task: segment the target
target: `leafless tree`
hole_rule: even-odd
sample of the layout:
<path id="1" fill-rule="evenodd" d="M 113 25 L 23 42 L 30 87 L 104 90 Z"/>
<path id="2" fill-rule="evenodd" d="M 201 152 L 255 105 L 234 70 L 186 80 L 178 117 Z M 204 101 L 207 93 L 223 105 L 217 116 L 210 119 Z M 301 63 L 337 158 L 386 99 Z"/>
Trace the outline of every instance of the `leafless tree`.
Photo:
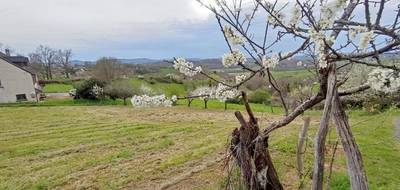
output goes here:
<path id="1" fill-rule="evenodd" d="M 63 50 L 58 50 L 57 53 L 57 63 L 61 69 L 63 74 L 64 74 L 66 78 L 70 78 L 70 75 L 74 73 L 74 68 L 72 64 L 71 65 L 72 50 L 70 49 L 67 49 Z"/>
<path id="2" fill-rule="evenodd" d="M 41 66 L 40 68 L 46 79 L 49 80 L 53 79 L 53 68 L 54 66 L 57 62 L 57 52 L 53 49 L 47 46 L 40 45 L 36 50 L 35 52 L 30 54 L 29 56 L 32 63 L 40 64 Z"/>
<path id="3" fill-rule="evenodd" d="M 273 3 L 267 0 L 215 0 L 212 4 L 208 1 L 198 0 L 201 5 L 207 8 L 213 13 L 222 32 L 231 55 L 237 54 L 235 49 L 239 48 L 246 53 L 246 57 L 250 57 L 257 67 L 250 67 L 244 63 L 242 59 L 237 59 L 236 64 L 249 73 L 248 78 L 234 85 L 219 80 L 204 71 L 189 66 L 188 68 L 209 78 L 214 81 L 236 89 L 256 76 L 263 76 L 278 95 L 285 113 L 283 118 L 272 123 L 262 130 L 248 103 L 245 92 L 243 96 L 249 120 L 247 122 L 239 111 L 235 113 L 242 127 L 233 131 L 230 150 L 242 174 L 243 179 L 248 189 L 283 189 L 268 149 L 268 143 L 271 133 L 278 129 L 285 127 L 307 110 L 324 101 L 324 108 L 316 141 L 312 189 L 323 189 L 325 154 L 325 143 L 330 119 L 333 120 L 344 150 L 352 189 L 363 190 L 368 189 L 368 183 L 361 154 L 350 127 L 348 117 L 341 103 L 341 97 L 362 92 L 370 88 L 369 83 L 347 89 L 340 88 L 346 83 L 348 76 L 344 73 L 346 68 L 359 64 L 376 68 L 390 70 L 395 78 L 399 76 L 399 68 L 392 64 L 383 62 L 385 53 L 396 52 L 400 49 L 400 5 L 399 1 L 381 0 L 374 1 L 370 0 L 313 0 L 282 2 L 277 0 Z M 319 86 L 319 91 L 311 97 L 304 100 L 290 112 L 287 101 L 282 92 L 284 88 L 277 83 L 273 73 L 273 62 L 279 62 L 290 59 L 298 55 L 309 55 L 315 66 L 313 71 Z M 289 52 L 283 52 L 271 53 L 282 47 L 282 43 L 289 39 L 295 42 L 299 45 Z M 289 22 L 283 18 L 285 12 L 294 12 Z M 361 35 L 359 44 L 354 39 L 355 35 Z M 259 30 L 260 20 L 263 25 L 261 35 Z M 387 11 L 388 6 L 393 9 Z M 174 64 L 179 63 L 176 58 Z"/>
<path id="4" fill-rule="evenodd" d="M 123 65 L 115 58 L 110 58 L 104 57 L 100 59 L 96 62 L 96 63 L 91 69 L 92 77 L 93 77 L 101 81 L 109 83 L 115 79 L 122 77 L 123 69 Z"/>

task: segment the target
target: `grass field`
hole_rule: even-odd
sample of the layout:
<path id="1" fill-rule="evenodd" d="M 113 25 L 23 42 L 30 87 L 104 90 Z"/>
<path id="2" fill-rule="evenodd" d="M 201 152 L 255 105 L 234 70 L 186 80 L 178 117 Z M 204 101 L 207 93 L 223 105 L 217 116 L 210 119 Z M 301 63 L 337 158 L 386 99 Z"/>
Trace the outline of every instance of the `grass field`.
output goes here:
<path id="1" fill-rule="evenodd" d="M 222 111 L 217 108 L 208 110 L 201 109 L 200 106 L 193 108 L 182 106 L 172 108 L 136 109 L 129 106 L 56 106 L 22 107 L 0 107 L 0 189 L 155 189 L 163 187 L 170 189 L 220 189 L 224 183 L 225 175 L 222 169 L 225 147 L 232 129 L 238 126 L 232 111 Z M 400 185 L 400 170 L 400 143 L 395 141 L 393 120 L 400 115 L 399 110 L 392 111 L 377 115 L 368 115 L 359 111 L 350 112 L 354 132 L 363 154 L 371 189 L 397 189 Z M 270 148 L 281 178 L 287 189 L 297 189 L 297 179 L 294 167 L 298 127 L 303 122 L 299 119 L 284 129 L 272 134 Z M 349 182 L 346 176 L 346 168 L 342 150 L 339 146 L 339 156 L 335 162 L 331 189 L 349 189 Z M 312 120 L 312 127 L 306 153 L 307 167 L 312 165 L 312 138 L 318 124 L 319 112 L 311 112 Z M 258 113 L 262 126 L 281 116 L 267 113 Z M 334 129 L 329 136 L 329 143 L 336 140 Z"/>
<path id="2" fill-rule="evenodd" d="M 301 78 L 303 79 L 307 77 L 313 76 L 314 75 L 310 72 L 306 70 L 296 70 L 292 71 L 274 71 L 272 72 L 274 76 L 275 77 L 279 79 L 282 78 Z"/>
<path id="3" fill-rule="evenodd" d="M 68 84 L 47 84 L 43 89 L 44 92 L 47 93 L 66 93 L 70 91 L 72 88 L 73 90 L 73 86 Z"/>

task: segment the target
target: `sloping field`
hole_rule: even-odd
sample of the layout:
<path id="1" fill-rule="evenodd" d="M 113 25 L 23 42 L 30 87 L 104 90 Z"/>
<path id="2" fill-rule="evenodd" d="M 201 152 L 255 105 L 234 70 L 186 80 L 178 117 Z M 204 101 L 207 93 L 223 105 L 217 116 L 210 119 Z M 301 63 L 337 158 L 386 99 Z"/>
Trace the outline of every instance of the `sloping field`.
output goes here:
<path id="1" fill-rule="evenodd" d="M 238 125 L 232 111 L 206 110 L 182 107 L 149 109 L 136 109 L 129 107 L 113 106 L 61 107 L 0 107 L 0 189 L 162 189 L 218 189 L 223 187 L 224 180 L 223 163 L 225 149 L 231 130 Z M 368 125 L 358 124 L 356 136 L 361 136 L 360 142 L 367 166 L 367 171 L 373 186 L 392 188 L 399 184 L 398 173 L 400 156 L 398 143 L 395 143 L 391 135 L 394 130 L 391 120 L 393 114 L 376 115 L 373 121 L 382 126 L 377 128 L 374 123 Z M 294 167 L 298 127 L 303 121 L 298 120 L 284 130 L 280 130 L 271 137 L 271 150 L 282 180 L 288 189 L 297 189 L 298 184 L 293 181 L 298 181 Z M 344 162 L 339 146 L 339 157 L 335 165 L 332 182 L 334 187 L 346 189 L 347 185 Z M 312 153 L 312 138 L 308 143 L 306 167 L 311 165 Z M 264 126 L 268 122 L 279 117 L 260 113 L 261 122 Z M 371 118 L 370 116 L 357 116 L 353 123 L 358 123 Z M 377 152 L 366 148 L 376 148 L 377 143 L 384 143 L 385 147 Z M 318 115 L 313 117 L 312 135 L 318 122 Z M 375 126 L 374 130 L 369 131 L 364 129 Z M 334 133 L 329 139 L 336 140 Z"/>

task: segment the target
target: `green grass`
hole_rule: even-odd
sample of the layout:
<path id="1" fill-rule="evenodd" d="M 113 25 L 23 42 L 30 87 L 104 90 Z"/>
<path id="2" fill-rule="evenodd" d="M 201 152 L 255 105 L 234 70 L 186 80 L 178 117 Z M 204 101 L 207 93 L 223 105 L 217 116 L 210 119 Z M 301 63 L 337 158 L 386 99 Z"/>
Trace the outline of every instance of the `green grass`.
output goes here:
<path id="1" fill-rule="evenodd" d="M 134 189 L 140 189 L 140 184 L 148 184 L 155 188 L 159 185 L 168 182 L 174 177 L 191 169 L 192 165 L 201 165 L 203 160 L 212 159 L 223 149 L 226 137 L 233 120 L 227 122 L 217 118 L 205 121 L 208 115 L 221 115 L 221 113 L 194 112 L 184 109 L 155 109 L 137 110 L 130 107 L 71 107 L 22 107 L 16 108 L 10 107 L 0 109 L 0 134 L 0 189 L 50 189 L 54 188 L 67 189 L 85 189 L 89 188 L 116 189 L 127 187 Z M 181 115 L 183 118 L 170 117 L 169 114 Z"/>
<path id="2" fill-rule="evenodd" d="M 252 110 L 256 112 L 267 113 L 282 114 L 284 110 L 280 107 L 262 104 L 255 104 L 251 103 Z M 225 104 L 224 103 L 217 100 L 209 100 L 207 104 L 208 109 L 215 110 L 224 110 L 225 106 Z M 245 110 L 244 105 L 238 104 L 228 103 L 227 108 L 229 110 L 238 110 L 243 111 Z M 196 99 L 192 101 L 191 107 L 195 108 L 204 109 L 205 106 L 203 101 L 199 99 Z M 188 105 L 188 101 L 186 100 L 178 100 L 178 105 L 182 106 L 186 106 Z"/>
<path id="3" fill-rule="evenodd" d="M 109 99 L 99 100 L 87 100 L 81 99 L 75 100 L 71 98 L 67 99 L 49 99 L 38 103 L 34 102 L 14 103 L 10 103 L 0 104 L 0 107 L 42 107 L 63 106 L 100 106 L 119 105 L 123 105 L 123 100 L 121 99 L 113 100 Z M 129 100 L 127 100 L 127 104 L 130 104 Z"/>
<path id="4" fill-rule="evenodd" d="M 273 71 L 272 73 L 277 79 L 286 78 L 304 78 L 308 77 L 313 76 L 309 71 L 305 70 L 296 70 L 292 71 Z"/>
<path id="5" fill-rule="evenodd" d="M 130 106 L 113 106 L 113 103 L 121 105 L 122 101 L 102 101 L 59 100 L 46 102 L 38 106 L 15 104 L 0 107 L 0 189 L 83 189 L 90 188 L 113 189 L 127 188 L 132 189 L 153 189 L 172 180 L 206 161 L 213 160 L 224 152 L 230 132 L 239 125 L 232 111 L 222 111 L 223 104 L 216 101 L 209 101 L 209 110 L 204 110 L 202 101 L 193 101 L 193 108 L 187 108 L 184 101 L 179 106 L 171 108 L 135 109 Z M 400 182 L 400 161 L 400 143 L 394 139 L 394 118 L 400 118 L 400 110 L 393 109 L 383 113 L 374 115 L 357 110 L 349 112 L 353 132 L 362 153 L 371 189 L 398 189 Z M 300 118 L 288 126 L 274 132 L 270 138 L 270 150 L 280 178 L 288 189 L 298 189 L 295 168 L 296 145 L 299 127 L 303 124 Z M 194 185 L 199 189 L 216 189 L 221 187 L 225 174 L 220 174 L 214 170 L 204 170 L 194 176 L 192 181 L 184 186 L 188 189 Z M 343 151 L 339 146 L 331 183 L 332 189 L 350 189 Z M 313 154 L 313 139 L 318 127 L 320 115 L 319 110 L 305 113 L 313 118 L 305 155 L 306 169 L 312 168 Z M 274 107 L 274 114 L 270 114 L 270 106 L 252 104 L 252 108 L 256 111 L 262 127 L 280 118 L 282 110 Z M 328 148 L 338 138 L 333 127 L 328 137 Z M 243 106 L 231 104 L 227 107 L 234 110 L 243 110 Z M 326 158 L 331 158 L 329 152 Z"/>
<path id="6" fill-rule="evenodd" d="M 66 93 L 70 91 L 72 88 L 73 90 L 73 86 L 68 84 L 47 84 L 43 89 L 44 92 L 47 93 Z"/>

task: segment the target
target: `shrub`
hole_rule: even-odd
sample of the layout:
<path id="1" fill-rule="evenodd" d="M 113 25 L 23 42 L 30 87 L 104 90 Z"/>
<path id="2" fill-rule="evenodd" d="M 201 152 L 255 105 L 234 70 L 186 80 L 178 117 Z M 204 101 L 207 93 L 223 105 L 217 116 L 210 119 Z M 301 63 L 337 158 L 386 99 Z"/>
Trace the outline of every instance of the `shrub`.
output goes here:
<path id="1" fill-rule="evenodd" d="M 76 90 L 76 94 L 75 99 L 85 99 L 94 100 L 101 99 L 103 96 L 103 92 L 104 83 L 95 79 L 89 79 L 75 85 Z"/>
<path id="2" fill-rule="evenodd" d="M 124 101 L 124 105 L 126 105 L 126 99 L 138 94 L 139 92 L 139 90 L 135 88 L 134 87 L 129 81 L 124 81 L 126 80 L 122 81 L 115 81 L 107 85 L 104 89 L 104 94 L 108 96 L 112 99 L 114 100 L 118 98 L 123 99 Z"/>
<path id="3" fill-rule="evenodd" d="M 250 95 L 249 100 L 249 102 L 254 103 L 264 104 L 268 104 L 270 103 L 271 95 L 265 90 L 259 89 L 255 91 Z"/>
<path id="4" fill-rule="evenodd" d="M 394 93 L 390 94 L 380 93 L 371 90 L 363 94 L 357 94 L 350 96 L 344 97 L 343 100 L 343 104 L 348 108 L 361 108 L 365 111 L 371 113 L 377 113 L 383 111 L 388 108 L 392 106 L 399 107 L 400 97 L 399 93 Z"/>

